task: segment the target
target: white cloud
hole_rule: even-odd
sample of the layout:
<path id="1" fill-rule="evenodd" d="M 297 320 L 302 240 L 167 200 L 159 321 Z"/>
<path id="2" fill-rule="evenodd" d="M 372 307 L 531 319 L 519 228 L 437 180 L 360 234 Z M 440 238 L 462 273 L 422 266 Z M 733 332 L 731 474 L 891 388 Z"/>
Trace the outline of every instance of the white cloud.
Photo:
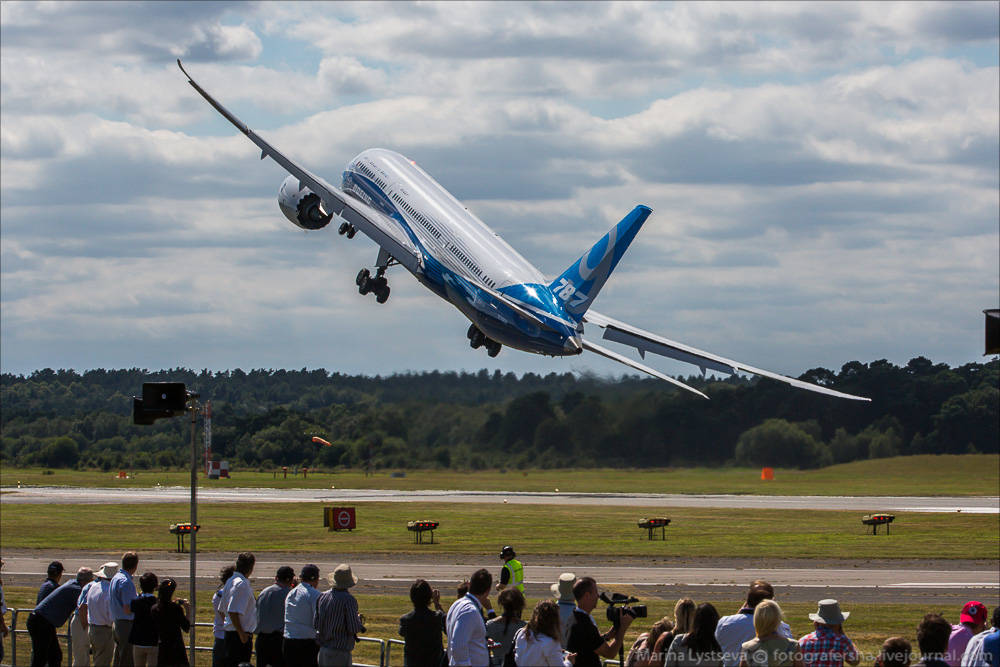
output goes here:
<path id="1" fill-rule="evenodd" d="M 299 3 L 191 3 L 2 3 L 0 174 L 2 186 L 2 369 L 24 373 L 41 366 L 315 367 L 370 373 L 441 367 L 478 369 L 489 362 L 465 344 L 463 316 L 396 270 L 390 274 L 394 295 L 384 308 L 355 293 L 353 277 L 376 256 L 371 242 L 296 230 L 278 212 L 274 197 L 284 174 L 192 91 L 173 60 L 180 55 L 192 76 L 237 115 L 301 163 L 336 183 L 347 160 L 371 145 L 393 148 L 412 157 L 550 276 L 563 269 L 638 202 L 652 206 L 655 213 L 601 296 L 598 309 L 664 335 L 783 372 L 885 357 L 900 363 L 918 354 L 955 364 L 978 359 L 982 310 L 998 301 L 1000 93 L 995 5 L 943 3 Z M 548 360 L 507 351 L 495 363 L 505 370 L 619 369 L 598 359 Z"/>

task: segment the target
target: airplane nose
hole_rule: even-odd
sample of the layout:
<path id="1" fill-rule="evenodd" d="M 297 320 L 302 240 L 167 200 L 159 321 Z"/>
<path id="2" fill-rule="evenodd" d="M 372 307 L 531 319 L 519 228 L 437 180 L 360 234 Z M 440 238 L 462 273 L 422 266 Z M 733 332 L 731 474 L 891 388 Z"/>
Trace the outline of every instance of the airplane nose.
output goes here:
<path id="1" fill-rule="evenodd" d="M 582 353 L 583 349 L 581 343 L 577 337 L 567 337 L 566 341 L 564 344 L 564 350 L 571 354 L 578 354 Z"/>

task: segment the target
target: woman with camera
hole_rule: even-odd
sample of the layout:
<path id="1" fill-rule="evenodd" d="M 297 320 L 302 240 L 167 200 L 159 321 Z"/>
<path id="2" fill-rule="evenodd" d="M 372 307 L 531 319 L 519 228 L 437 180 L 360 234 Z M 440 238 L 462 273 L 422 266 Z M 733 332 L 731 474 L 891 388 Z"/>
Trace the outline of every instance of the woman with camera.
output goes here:
<path id="1" fill-rule="evenodd" d="M 558 605 L 550 600 L 544 600 L 537 603 L 527 626 L 517 631 L 514 640 L 514 656 L 516 665 L 547 667 L 571 667 L 575 662 L 576 654 L 565 653 L 561 647 L 561 625 Z"/>
<path id="2" fill-rule="evenodd" d="M 503 611 L 502 615 L 487 622 L 486 627 L 486 634 L 496 645 L 493 649 L 491 660 L 494 667 L 503 667 L 506 655 L 510 652 L 513 646 L 515 633 L 526 625 L 521 618 L 526 602 L 524 597 L 520 590 L 514 587 L 509 587 L 500 592 L 497 600 Z"/>
<path id="3" fill-rule="evenodd" d="M 182 632 L 188 632 L 190 628 L 188 618 L 189 604 L 186 599 L 173 600 L 172 597 L 176 589 L 176 583 L 173 579 L 167 578 L 160 582 L 157 604 L 153 606 L 151 612 L 157 627 L 159 638 L 157 667 L 188 667 L 189 662 Z"/>

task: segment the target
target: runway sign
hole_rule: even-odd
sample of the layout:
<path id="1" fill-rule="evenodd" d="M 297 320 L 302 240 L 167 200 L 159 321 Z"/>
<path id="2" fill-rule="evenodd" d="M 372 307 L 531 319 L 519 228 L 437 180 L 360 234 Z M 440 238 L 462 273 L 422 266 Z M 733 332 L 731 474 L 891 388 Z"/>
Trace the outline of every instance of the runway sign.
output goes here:
<path id="1" fill-rule="evenodd" d="M 340 508 L 324 507 L 324 527 L 328 527 L 329 531 L 352 530 L 356 528 L 356 515 L 354 507 Z"/>

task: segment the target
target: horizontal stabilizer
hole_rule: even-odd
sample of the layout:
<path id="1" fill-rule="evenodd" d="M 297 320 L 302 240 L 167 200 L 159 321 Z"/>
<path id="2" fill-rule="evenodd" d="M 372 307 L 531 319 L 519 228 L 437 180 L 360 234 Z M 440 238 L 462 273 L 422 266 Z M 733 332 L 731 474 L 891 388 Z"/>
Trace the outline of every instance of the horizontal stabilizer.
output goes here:
<path id="1" fill-rule="evenodd" d="M 667 375 L 624 356 L 583 339 L 580 340 L 584 349 L 585 349 L 628 366 L 635 369 L 668 382 L 702 397 L 708 399 L 707 395 Z"/>

